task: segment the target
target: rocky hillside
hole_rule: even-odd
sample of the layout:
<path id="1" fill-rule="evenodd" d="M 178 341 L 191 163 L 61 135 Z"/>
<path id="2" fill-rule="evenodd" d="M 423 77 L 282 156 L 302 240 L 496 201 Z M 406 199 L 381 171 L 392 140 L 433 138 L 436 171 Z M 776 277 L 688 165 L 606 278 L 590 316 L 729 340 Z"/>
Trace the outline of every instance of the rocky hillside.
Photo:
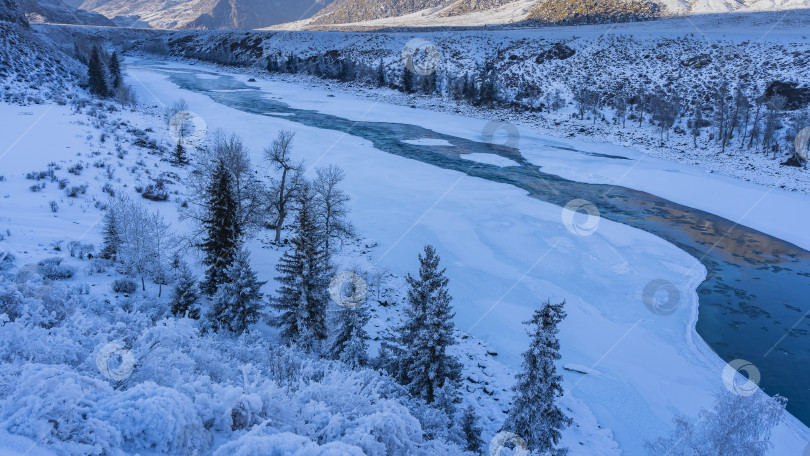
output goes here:
<path id="1" fill-rule="evenodd" d="M 444 17 L 465 15 L 474 12 L 478 12 L 493 9 L 510 3 L 514 3 L 517 0 L 458 0 L 442 11 L 440 15 Z"/>
<path id="2" fill-rule="evenodd" d="M 275 27 L 277 29 L 303 29 L 322 30 L 331 28 L 352 31 L 397 27 L 414 27 L 473 26 L 521 23 L 541 23 L 551 25 L 569 25 L 593 23 L 623 22 L 661 17 L 744 12 L 780 11 L 810 8 L 810 0 L 543 0 L 337 0 L 310 19 Z"/>
<path id="3" fill-rule="evenodd" d="M 183 0 L 168 2 L 161 0 L 86 0 L 81 4 L 81 8 L 99 13 L 111 19 L 118 25 L 173 29 L 252 29 L 309 18 L 333 0 Z"/>
<path id="4" fill-rule="evenodd" d="M 0 0 L 0 22 L 14 23 L 21 25 L 27 25 L 27 22 L 25 18 L 19 11 L 16 4 L 15 0 Z"/>
<path id="5" fill-rule="evenodd" d="M 527 19 L 548 24 L 561 25 L 566 25 L 586 23 L 603 23 L 620 22 L 653 18 L 658 17 L 662 11 L 662 6 L 650 0 L 543 0 L 528 14 Z"/>
<path id="6" fill-rule="evenodd" d="M 104 26 L 114 26 L 115 24 L 104 16 L 100 14 L 78 9 L 59 0 L 19 0 L 19 10 L 25 14 L 30 22 L 39 23 L 51 23 Z"/>
<path id="7" fill-rule="evenodd" d="M 312 21 L 313 24 L 335 24 L 359 22 L 389 17 L 401 16 L 427 9 L 446 6 L 454 2 L 452 0 L 337 0 L 315 16 Z"/>
<path id="8" fill-rule="evenodd" d="M 0 85 L 3 89 L 0 101 L 23 104 L 39 103 L 49 100 L 65 104 L 78 90 L 78 82 L 84 73 L 85 67 L 75 60 L 57 49 L 51 40 L 30 29 L 24 17 L 17 8 L 14 0 L 0 0 Z"/>

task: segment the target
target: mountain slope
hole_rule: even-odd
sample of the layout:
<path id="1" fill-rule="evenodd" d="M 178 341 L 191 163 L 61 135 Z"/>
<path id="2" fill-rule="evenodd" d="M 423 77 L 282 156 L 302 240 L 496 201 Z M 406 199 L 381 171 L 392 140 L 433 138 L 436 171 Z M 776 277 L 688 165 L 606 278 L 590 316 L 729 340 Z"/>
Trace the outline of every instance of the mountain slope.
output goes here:
<path id="1" fill-rule="evenodd" d="M 329 24 L 358 22 L 383 18 L 400 16 L 423 10 L 450 5 L 454 0 L 337 0 L 317 14 L 311 23 L 318 24 Z"/>
<path id="2" fill-rule="evenodd" d="M 343 24 L 349 24 L 358 30 L 369 28 L 439 26 L 476 26 L 492 24 L 503 24 L 531 21 L 558 25 L 589 23 L 621 22 L 659 17 L 735 12 L 774 11 L 810 8 L 810 0 L 340 0 L 329 5 L 310 19 L 275 27 L 277 29 L 325 29 Z"/>
<path id="3" fill-rule="evenodd" d="M 25 18 L 19 11 L 16 4 L 15 0 L 0 0 L 0 22 L 4 22 L 13 23 L 21 25 L 27 25 L 27 22 Z"/>
<path id="4" fill-rule="evenodd" d="M 184 0 L 169 2 L 162 0 L 86 0 L 80 5 L 84 9 L 99 13 L 113 20 L 120 26 L 141 26 L 170 29 L 252 29 L 309 18 L 333 0 Z"/>
<path id="5" fill-rule="evenodd" d="M 51 40 L 33 31 L 13 0 L 0 0 L 0 84 L 4 89 L 0 98 L 1 102 L 20 104 L 38 104 L 48 100 L 55 100 L 64 105 L 78 90 L 78 81 L 85 69 L 79 62 L 58 50 Z"/>
<path id="6" fill-rule="evenodd" d="M 113 26 L 114 23 L 100 14 L 78 9 L 59 0 L 19 0 L 19 10 L 26 15 L 31 22 L 41 22 L 82 25 Z"/>

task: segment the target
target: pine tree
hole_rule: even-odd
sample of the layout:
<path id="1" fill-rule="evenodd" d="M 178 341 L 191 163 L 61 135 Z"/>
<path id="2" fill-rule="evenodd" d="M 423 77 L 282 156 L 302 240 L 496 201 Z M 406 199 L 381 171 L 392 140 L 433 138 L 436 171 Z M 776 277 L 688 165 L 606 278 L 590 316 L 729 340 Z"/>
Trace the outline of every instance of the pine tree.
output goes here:
<path id="1" fill-rule="evenodd" d="M 385 70 L 383 64 L 382 60 L 380 60 L 377 67 L 377 78 L 376 76 L 377 82 L 377 86 L 380 87 L 384 87 L 386 84 Z"/>
<path id="2" fill-rule="evenodd" d="M 448 428 L 451 427 L 458 410 L 458 405 L 461 401 L 454 382 L 446 378 L 445 378 L 440 388 L 436 391 L 434 400 L 432 404 L 435 408 L 440 410 L 446 414 L 449 419 Z"/>
<path id="3" fill-rule="evenodd" d="M 183 165 L 189 163 L 185 152 L 185 148 L 183 147 L 182 142 L 178 141 L 177 146 L 173 154 L 173 158 L 176 164 Z"/>
<path id="4" fill-rule="evenodd" d="M 241 229 L 238 223 L 237 205 L 234 196 L 231 175 L 224 162 L 219 160 L 208 189 L 208 199 L 206 203 L 207 214 L 203 223 L 206 233 L 206 237 L 200 248 L 205 252 L 204 264 L 208 266 L 205 282 L 201 286 L 202 290 L 211 296 L 215 293 L 220 284 L 226 281 L 226 269 L 233 263 L 241 234 Z"/>
<path id="5" fill-rule="evenodd" d="M 454 325 L 452 320 L 454 316 L 450 304 L 451 298 L 447 288 L 448 280 L 444 275 L 445 269 L 439 270 L 439 258 L 433 246 L 427 245 L 424 249 L 424 255 L 419 255 L 420 267 L 418 277 L 413 277 L 409 273 L 406 280 L 409 286 L 408 297 L 409 307 L 405 311 L 406 322 L 399 330 L 400 344 L 403 348 L 403 354 L 399 364 L 398 376 L 401 383 L 409 388 L 412 394 L 423 399 L 428 403 L 433 402 L 436 394 L 447 379 L 455 384 L 460 378 L 460 363 L 447 353 L 447 348 L 455 343 L 453 333 Z"/>
<path id="6" fill-rule="evenodd" d="M 120 63 L 117 52 L 113 52 L 108 65 L 109 70 L 111 87 L 113 91 L 121 85 L 123 81 L 122 77 L 122 73 Z"/>
<path id="7" fill-rule="evenodd" d="M 406 93 L 411 93 L 413 90 L 413 78 L 411 72 L 408 68 L 404 68 L 403 70 L 401 83 L 402 85 L 402 91 Z"/>
<path id="8" fill-rule="evenodd" d="M 368 364 L 368 358 L 367 354 L 369 337 L 364 327 L 371 317 L 364 305 L 352 308 L 334 305 L 330 316 L 329 335 L 327 346 L 327 355 L 332 359 L 340 360 L 354 368 Z"/>
<path id="9" fill-rule="evenodd" d="M 276 268 L 280 275 L 276 279 L 281 285 L 277 291 L 277 296 L 272 299 L 271 306 L 280 312 L 276 323 L 281 327 L 281 334 L 287 341 L 298 344 L 306 348 L 312 348 L 327 337 L 325 318 L 328 295 L 330 264 L 329 254 L 323 249 L 319 228 L 316 222 L 313 191 L 305 184 L 297 197 L 298 211 L 296 219 L 296 229 L 291 249 L 284 253 Z"/>
<path id="10" fill-rule="evenodd" d="M 236 253 L 233 263 L 226 269 L 225 280 L 219 287 L 213 299 L 213 305 L 209 317 L 215 330 L 225 329 L 231 332 L 238 334 L 245 332 L 250 325 L 258 321 L 262 307 L 262 294 L 259 289 L 267 282 L 259 282 L 255 273 L 250 266 L 249 255 L 246 250 L 239 248 Z"/>
<path id="11" fill-rule="evenodd" d="M 109 93 L 107 85 L 106 78 L 100 55 L 100 51 L 98 47 L 94 47 L 91 53 L 88 65 L 88 71 L 89 87 L 90 93 L 98 97 L 103 98 L 108 97 Z"/>
<path id="12" fill-rule="evenodd" d="M 525 440 L 530 450 L 542 453 L 555 451 L 555 447 L 561 438 L 561 430 L 571 424 L 572 420 L 563 413 L 555 400 L 563 394 L 562 376 L 558 374 L 554 363 L 561 358 L 559 341 L 557 337 L 559 323 L 567 316 L 563 309 L 566 302 L 555 305 L 546 300 L 542 309 L 535 311 L 531 320 L 525 323 L 532 325 L 533 331 L 529 348 L 523 355 L 522 371 L 517 376 L 517 382 L 514 388 L 515 394 L 512 406 L 503 426 L 504 430 L 515 433 Z"/>
<path id="13" fill-rule="evenodd" d="M 465 450 L 477 454 L 481 454 L 484 444 L 483 440 L 481 438 L 482 432 L 482 428 L 479 423 L 474 409 L 472 405 L 468 405 L 464 410 L 461 421 L 461 426 L 466 442 Z"/>
<path id="14" fill-rule="evenodd" d="M 111 206 L 108 210 L 104 217 L 104 222 L 102 235 L 103 237 L 103 247 L 100 253 L 101 257 L 107 259 L 115 259 L 122 242 L 118 224 L 118 210 L 115 206 Z"/>
<path id="15" fill-rule="evenodd" d="M 197 282 L 187 265 L 181 264 L 179 267 L 180 270 L 177 283 L 173 292 L 171 302 L 171 313 L 177 316 L 194 319 L 200 319 L 200 308 L 198 304 L 199 296 Z"/>

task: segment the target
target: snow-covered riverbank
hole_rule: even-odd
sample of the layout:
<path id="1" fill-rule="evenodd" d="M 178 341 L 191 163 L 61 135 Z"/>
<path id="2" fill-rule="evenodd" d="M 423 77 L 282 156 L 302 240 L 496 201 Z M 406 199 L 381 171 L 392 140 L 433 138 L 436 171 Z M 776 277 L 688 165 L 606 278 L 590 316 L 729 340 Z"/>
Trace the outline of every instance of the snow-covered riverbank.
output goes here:
<path id="1" fill-rule="evenodd" d="M 602 426 L 610 428 L 625 454 L 640 454 L 644 440 L 665 433 L 674 410 L 694 415 L 700 407 L 710 407 L 712 393 L 722 389 L 721 371 L 724 364 L 693 334 L 697 307 L 696 287 L 705 272 L 695 259 L 652 235 L 604 220 L 592 237 L 573 236 L 561 222 L 561 208 L 527 198 L 521 191 L 378 152 L 369 143 L 346 134 L 303 127 L 280 118 L 252 115 L 226 108 L 201 95 L 184 92 L 188 105 L 212 126 L 237 132 L 257 154 L 279 127 L 300 131 L 298 149 L 309 164 L 338 163 L 347 170 L 347 188 L 353 196 L 353 217 L 363 233 L 379 242 L 380 262 L 396 270 L 409 263 L 413 252 L 426 242 L 435 243 L 448 265 L 459 327 L 491 344 L 506 365 L 514 369 L 526 342 L 520 323 L 543 298 L 567 299 L 569 316 L 562 329 L 563 362 L 592 366 L 597 374 L 566 373 L 566 387 L 572 396 L 583 399 Z M 796 196 L 730 180 L 687 166 L 672 168 L 672 162 L 631 160 L 625 168 L 605 168 L 599 158 L 575 152 L 538 157 L 539 145 L 555 143 L 523 129 L 519 147 L 525 156 L 570 177 L 638 187 L 688 205 L 712 210 L 733 220 L 761 209 L 744 201 L 731 205 L 726 198 L 742 189 L 756 203 L 757 197 L 776 198 L 766 209 L 770 211 L 796 203 Z M 295 107 L 319 110 L 354 120 L 384 120 L 414 124 L 470 139 L 480 139 L 484 121 L 381 103 L 291 83 L 260 80 L 253 83 L 268 94 Z M 653 279 L 669 280 L 681 290 L 682 304 L 672 316 L 652 315 L 641 302 L 641 290 Z M 149 69 L 129 71 L 144 100 L 170 104 L 179 96 L 177 88 Z M 794 421 L 778 429 L 774 454 L 798 453 L 803 449 L 808 429 Z M 800 219 L 787 222 L 762 214 L 748 225 L 801 244 Z M 597 146 L 603 152 L 641 157 L 619 147 Z M 681 187 L 715 189 L 711 191 L 675 192 Z M 595 147 L 569 142 L 576 148 Z"/>

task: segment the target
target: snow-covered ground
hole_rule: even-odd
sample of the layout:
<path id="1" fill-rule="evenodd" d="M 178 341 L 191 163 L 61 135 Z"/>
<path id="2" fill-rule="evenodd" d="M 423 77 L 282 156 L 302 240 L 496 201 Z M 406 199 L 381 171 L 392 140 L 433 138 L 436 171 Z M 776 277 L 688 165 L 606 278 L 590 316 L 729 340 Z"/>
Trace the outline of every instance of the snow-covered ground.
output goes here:
<path id="1" fill-rule="evenodd" d="M 642 454 L 645 440 L 667 433 L 674 412 L 695 415 L 700 408 L 712 407 L 712 394 L 724 388 L 720 373 L 725 365 L 694 333 L 698 302 L 695 290 L 706 272 L 695 259 L 653 235 L 602 219 L 592 237 L 577 236 L 564 226 L 562 208 L 527 197 L 524 191 L 380 152 L 368 142 L 348 134 L 302 126 L 279 116 L 252 115 L 217 104 L 202 95 L 179 89 L 154 68 L 199 69 L 205 65 L 151 63 L 152 67 L 128 69 L 127 81 L 136 88 L 143 103 L 136 112 L 119 113 L 125 123 L 169 144 L 163 109 L 182 96 L 207 123 L 210 131 L 220 127 L 240 135 L 252 152 L 255 163 L 262 167 L 261 151 L 282 127 L 297 132 L 295 151 L 311 167 L 335 163 L 346 170 L 345 190 L 351 195 L 352 219 L 361 234 L 377 243 L 375 248 L 351 247 L 340 256 L 345 266 L 382 264 L 399 278 L 416 267 L 416 254 L 426 242 L 436 245 L 448 272 L 458 328 L 469 335 L 456 350 L 465 360 L 465 374 L 474 378 L 468 399 L 477 402 L 488 439 L 503 418 L 512 377 L 528 341 L 522 323 L 544 299 L 566 300 L 569 317 L 563 324 L 561 337 L 566 395 L 562 404 L 569 409 L 577 425 L 565 432 L 564 441 L 575 455 Z M 0 137 L 0 233 L 4 233 L 0 248 L 30 263 L 52 255 L 55 240 L 82 239 L 100 244 L 99 221 L 107 195 L 102 190 L 108 168 L 112 166 L 119 191 L 128 192 L 164 171 L 177 171 L 147 149 L 133 148 L 120 160 L 101 151 L 113 151 L 120 138 L 102 138 L 91 117 L 75 114 L 69 106 L 47 105 L 25 107 L 1 104 L 0 117 L 14 134 Z M 806 206 L 808 197 L 707 173 L 699 168 L 657 159 L 628 148 L 583 141 L 554 139 L 520 124 L 518 146 L 524 157 L 544 167 L 544 171 L 588 182 L 610 183 L 643 190 L 718 214 L 810 249 L 798 207 Z M 313 109 L 351 119 L 409 123 L 465 138 L 481 141 L 487 120 L 400 106 L 329 89 L 324 84 L 263 79 L 248 83 L 248 75 L 236 77 L 297 108 Z M 682 302 L 674 314 L 660 317 L 649 312 L 640 299 L 643 287 L 656 278 L 670 281 L 681 290 Z M 88 184 L 86 195 L 70 199 L 53 183 L 34 193 L 23 174 L 44 168 L 56 161 L 72 185 Z M 802 453 L 810 434 L 796 419 L 788 419 L 775 431 L 773 455 Z M 260 238 L 251 243 L 253 264 L 268 293 L 276 288 L 272 280 L 279 253 Z M 172 187 L 172 202 L 153 203 L 180 233 L 189 228 L 177 219 L 177 205 L 186 195 L 181 174 Z M 398 318 L 396 308 L 377 310 L 372 335 L 381 332 Z M 91 296 L 110 296 L 108 275 L 87 276 Z M 24 454 L 33 442 L 14 436 L 1 451 Z M 623 155 L 631 160 L 609 160 L 580 151 Z M 411 143 L 447 148 L 447 144 L 412 137 Z M 67 167 L 80 161 L 86 166 L 76 174 L 65 174 Z M 492 157 L 472 154 L 464 158 L 492 163 Z M 512 163 L 499 159 L 494 164 L 507 167 Z M 50 200 L 60 207 L 52 213 Z"/>
<path id="2" fill-rule="evenodd" d="M 561 208 L 529 198 L 522 191 L 379 152 L 366 141 L 341 133 L 304 127 L 281 118 L 252 115 L 222 106 L 201 95 L 182 91 L 150 69 L 130 69 L 129 74 L 145 101 L 166 105 L 182 95 L 210 127 L 222 127 L 241 135 L 254 152 L 262 149 L 279 128 L 297 130 L 297 150 L 309 165 L 335 163 L 347 170 L 346 188 L 352 196 L 353 219 L 361 232 L 379 243 L 373 259 L 396 271 L 413 262 L 413 255 L 425 242 L 436 244 L 449 271 L 458 327 L 483 340 L 499 353 L 498 358 L 511 369 L 516 369 L 527 340 L 521 324 L 543 299 L 566 299 L 569 316 L 561 331 L 563 362 L 593 367 L 594 374 L 565 373 L 567 396 L 583 400 L 602 427 L 609 429 L 625 454 L 642 454 L 644 440 L 666 433 L 675 411 L 695 415 L 700 407 L 711 407 L 712 394 L 722 389 L 721 371 L 724 365 L 693 332 L 698 310 L 696 288 L 706 272 L 694 258 L 648 233 L 602 219 L 593 237 L 575 236 L 562 223 Z M 542 147 L 561 143 L 522 128 L 519 147 L 525 156 L 542 163 L 546 170 L 585 180 L 634 186 L 688 205 L 709 210 L 807 247 L 800 216 L 785 209 L 807 202 L 807 198 L 705 173 L 701 169 L 650 158 L 624 148 L 568 142 L 575 147 L 629 156 L 628 164 L 604 167 L 604 159 L 575 152 L 549 153 Z M 453 135 L 480 140 L 485 121 L 365 100 L 290 83 L 260 80 L 251 84 L 295 107 L 313 109 L 355 120 L 376 120 L 415 124 Z M 681 290 L 682 304 L 674 314 L 664 317 L 651 314 L 641 302 L 641 290 L 653 279 L 669 280 Z M 800 454 L 810 434 L 796 419 L 788 419 L 776 430 L 774 454 Z M 608 449 L 588 448 L 579 454 L 610 454 Z"/>

